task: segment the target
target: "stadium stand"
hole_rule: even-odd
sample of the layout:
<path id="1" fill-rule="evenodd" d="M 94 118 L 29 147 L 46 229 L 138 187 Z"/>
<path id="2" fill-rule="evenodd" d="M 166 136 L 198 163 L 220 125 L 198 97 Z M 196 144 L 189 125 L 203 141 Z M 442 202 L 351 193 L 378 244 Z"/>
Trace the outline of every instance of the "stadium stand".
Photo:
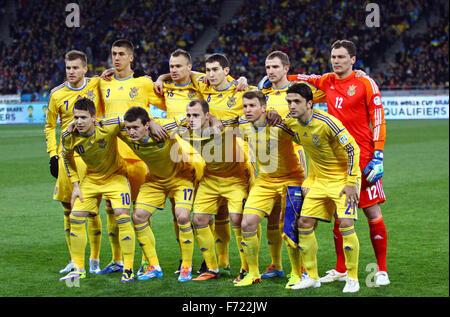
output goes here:
<path id="1" fill-rule="evenodd" d="M 80 3 L 80 28 L 67 28 L 64 22 L 68 13 L 64 11 L 66 3 L 60 2 L 21 0 L 16 5 L 16 21 L 10 25 L 11 44 L 0 43 L 1 64 L 0 79 L 0 94 L 17 93 L 44 93 L 64 80 L 64 53 L 71 49 L 78 49 L 86 52 L 88 57 L 90 73 L 99 73 L 108 66 L 110 46 L 113 41 L 120 38 L 128 38 L 133 41 L 136 47 L 136 61 L 148 74 L 155 75 L 159 73 L 161 65 L 166 66 L 168 54 L 177 47 L 189 49 L 206 25 L 216 23 L 221 1 L 184 1 L 182 7 L 174 1 L 149 1 L 137 0 L 133 1 L 87 0 Z"/>
<path id="2" fill-rule="evenodd" d="M 236 76 L 247 76 L 249 83 L 256 83 L 264 74 L 264 58 L 273 50 L 283 50 L 291 57 L 291 73 L 324 73 L 330 71 L 328 58 L 329 46 L 336 39 L 347 38 L 359 43 L 356 67 L 370 73 L 378 62 L 387 58 L 388 67 L 372 74 L 381 88 L 430 87 L 448 87 L 448 10 L 440 11 L 442 21 L 436 26 L 430 26 L 419 35 L 408 36 L 407 31 L 434 5 L 441 5 L 444 0 L 385 0 L 380 7 L 383 27 L 371 28 L 365 25 L 366 12 L 358 2 L 315 0 L 296 1 L 256 0 L 245 0 L 233 18 L 219 29 L 219 34 L 210 44 L 206 53 L 221 52 L 226 54 L 232 63 L 231 75 Z M 16 6 L 16 20 L 9 25 L 10 43 L 0 42 L 0 94 L 31 94 L 31 101 L 46 97 L 51 88 L 64 80 L 64 53 L 71 49 L 80 49 L 88 54 L 90 75 L 97 74 L 110 65 L 109 52 L 111 43 L 118 38 L 128 38 L 136 45 L 135 67 L 141 68 L 155 79 L 161 73 L 167 72 L 168 53 L 179 47 L 189 50 L 207 27 L 217 25 L 221 6 L 224 1 L 184 1 L 182 8 L 176 1 L 138 0 L 129 1 L 97 0 L 87 0 L 80 3 L 81 19 L 80 28 L 67 28 L 63 22 L 66 18 L 65 3 L 29 0 L 20 0 Z M 402 48 L 392 58 L 383 54 L 392 43 L 402 41 Z M 194 61 L 194 69 L 203 70 L 203 58 Z"/>

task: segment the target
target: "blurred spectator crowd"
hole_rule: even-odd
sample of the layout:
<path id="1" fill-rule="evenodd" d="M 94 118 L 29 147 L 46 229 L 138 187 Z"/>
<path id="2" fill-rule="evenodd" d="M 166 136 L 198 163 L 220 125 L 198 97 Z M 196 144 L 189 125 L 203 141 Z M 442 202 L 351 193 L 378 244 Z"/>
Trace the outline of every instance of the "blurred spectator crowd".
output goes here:
<path id="1" fill-rule="evenodd" d="M 292 0 L 244 0 L 232 20 L 219 28 L 219 34 L 210 44 L 206 53 L 220 52 L 226 54 L 232 64 L 231 75 L 236 76 L 246 76 L 250 84 L 256 84 L 265 73 L 264 64 L 265 57 L 273 50 L 282 50 L 289 55 L 291 63 L 290 73 L 323 73 L 331 71 L 329 63 L 329 50 L 331 43 L 338 39 L 351 39 L 357 44 L 357 63 L 354 68 L 362 69 L 371 74 L 382 88 L 425 87 L 448 86 L 448 10 L 439 11 L 442 19 L 437 26 L 428 25 L 428 29 L 423 33 L 410 36 L 404 32 L 413 26 L 421 16 L 442 5 L 447 0 L 386 0 L 379 2 L 380 16 L 380 27 L 367 26 L 365 5 L 371 1 Z M 139 67 L 155 79 L 159 74 L 168 72 L 168 58 L 171 52 L 177 48 L 189 50 L 207 27 L 217 25 L 222 0 L 149 1 L 139 0 L 80 0 L 80 28 L 70 28 L 66 26 L 65 2 L 55 2 L 31 0 L 20 0 L 16 5 L 16 19 L 8 28 L 13 40 L 8 45 L 0 41 L 0 93 L 45 93 L 64 80 L 64 54 L 71 49 L 78 49 L 87 53 L 90 71 L 88 75 L 97 74 L 110 65 L 110 45 L 119 38 L 129 38 L 135 45 L 135 67 Z M 403 41 L 402 47 L 393 60 L 386 60 L 385 52 L 399 40 Z M 203 58 L 194 61 L 194 70 L 204 70 Z M 377 63 L 387 63 L 386 69 L 378 70 Z"/>
<path id="2" fill-rule="evenodd" d="M 129 0 L 89 0 L 79 1 L 80 15 L 80 27 L 71 28 L 67 27 L 65 21 L 70 12 L 65 12 L 67 2 L 55 1 L 20 0 L 16 5 L 16 21 L 10 25 L 10 34 L 13 40 L 8 46 L 0 41 L 0 93 L 22 93 L 47 92 L 65 79 L 64 56 L 68 50 L 77 49 L 85 52 L 88 58 L 90 74 L 98 74 L 107 67 L 112 43 L 119 38 L 129 38 L 135 44 L 135 67 L 139 66 L 150 75 L 156 76 L 162 69 L 168 71 L 167 58 L 171 51 L 178 47 L 189 49 L 207 25 L 216 25 L 221 2 L 212 0 L 157 1 Z"/>

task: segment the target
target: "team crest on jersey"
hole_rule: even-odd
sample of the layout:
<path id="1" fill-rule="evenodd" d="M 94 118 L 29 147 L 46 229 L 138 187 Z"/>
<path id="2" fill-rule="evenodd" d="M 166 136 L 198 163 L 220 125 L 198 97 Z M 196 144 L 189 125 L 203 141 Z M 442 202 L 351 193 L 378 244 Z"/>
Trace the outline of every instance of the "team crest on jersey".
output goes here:
<path id="1" fill-rule="evenodd" d="M 106 147 L 106 143 L 104 139 L 100 139 L 98 142 L 100 148 L 104 149 Z"/>
<path id="2" fill-rule="evenodd" d="M 344 145 L 344 144 L 348 142 L 348 137 L 344 134 L 339 138 L 339 142 Z"/>
<path id="3" fill-rule="evenodd" d="M 351 85 L 348 90 L 347 93 L 349 96 L 353 96 L 356 92 L 356 87 L 355 85 Z"/>
<path id="4" fill-rule="evenodd" d="M 314 145 L 319 145 L 320 141 L 319 139 L 319 135 L 317 134 L 312 134 L 312 141 Z"/>
<path id="5" fill-rule="evenodd" d="M 92 89 L 86 92 L 86 98 L 91 99 L 89 100 L 94 101 L 95 97 L 96 97 L 94 93 L 93 89 Z"/>
<path id="6" fill-rule="evenodd" d="M 138 96 L 138 91 L 139 89 L 135 87 L 131 87 L 130 89 L 130 93 L 129 94 L 130 98 L 136 98 L 134 97 Z"/>
<path id="7" fill-rule="evenodd" d="M 228 97 L 227 107 L 228 106 L 230 108 L 231 108 L 236 105 L 236 97 Z"/>
<path id="8" fill-rule="evenodd" d="M 188 97 L 191 99 L 195 97 L 196 96 L 196 92 L 194 90 L 190 89 L 189 89 L 188 93 Z"/>

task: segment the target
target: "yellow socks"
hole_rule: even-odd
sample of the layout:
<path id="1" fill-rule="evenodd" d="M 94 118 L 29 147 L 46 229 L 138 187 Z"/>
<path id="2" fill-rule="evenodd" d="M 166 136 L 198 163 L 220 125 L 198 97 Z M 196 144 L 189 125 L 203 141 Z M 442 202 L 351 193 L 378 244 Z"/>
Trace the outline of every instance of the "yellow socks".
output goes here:
<path id="1" fill-rule="evenodd" d="M 355 231 L 354 226 L 344 228 L 339 228 L 342 235 L 343 241 L 343 247 L 345 258 L 345 264 L 347 268 L 348 272 L 348 277 L 358 280 L 358 272 L 359 250 L 359 241 Z"/>
<path id="2" fill-rule="evenodd" d="M 210 225 L 203 227 L 195 227 L 196 235 L 196 241 L 201 251 L 207 266 L 210 270 L 214 270 L 218 269 L 218 263 L 216 257 L 214 241 L 214 237 L 210 229 Z"/>
<path id="3" fill-rule="evenodd" d="M 179 234 L 180 246 L 181 250 L 182 262 L 181 267 L 185 267 L 190 268 L 192 267 L 192 259 L 194 248 L 194 236 L 190 221 L 186 224 L 182 224 L 178 223 L 179 230 Z"/>
<path id="4" fill-rule="evenodd" d="M 215 232 L 214 230 L 215 236 L 216 246 L 219 260 L 219 264 L 221 267 L 226 268 L 229 266 L 229 244 L 231 236 L 231 232 L 229 222 L 229 218 L 224 220 L 216 220 L 215 223 Z"/>
<path id="5" fill-rule="evenodd" d="M 86 217 L 79 217 L 70 215 L 70 241 L 71 249 L 75 267 L 78 269 L 84 269 L 85 265 L 85 250 L 87 242 L 87 236 L 85 224 L 86 222 Z"/>
<path id="6" fill-rule="evenodd" d="M 311 278 L 318 280 L 319 279 L 317 265 L 317 256 L 318 246 L 314 231 L 314 228 L 309 228 L 305 229 L 299 228 L 299 241 L 300 251 L 304 267 Z"/>
<path id="7" fill-rule="evenodd" d="M 241 261 L 241 270 L 245 270 L 248 271 L 248 265 L 246 260 L 245 257 L 243 248 L 242 243 L 243 238 L 242 237 L 241 226 L 232 226 L 232 229 L 235 235 L 235 238 L 239 253 L 239 254 Z"/>
<path id="8" fill-rule="evenodd" d="M 71 259 L 73 259 L 71 251 L 70 238 L 70 216 L 71 210 L 69 209 L 64 208 L 64 229 L 66 241 Z"/>
<path id="9" fill-rule="evenodd" d="M 101 238 L 102 230 L 102 224 L 101 220 L 100 215 L 96 214 L 97 215 L 89 214 L 87 218 L 88 221 L 87 226 L 87 232 L 89 240 L 90 250 L 90 259 L 100 259 Z"/>
<path id="10" fill-rule="evenodd" d="M 282 270 L 282 261 L 281 257 L 282 243 L 282 238 L 281 233 L 279 228 L 279 224 L 275 224 L 277 225 L 268 225 L 267 228 L 267 234 L 266 232 L 268 243 L 269 251 L 271 256 L 272 262 L 271 264 L 274 265 L 276 270 Z"/>
<path id="11" fill-rule="evenodd" d="M 248 264 L 249 268 L 249 273 L 258 278 L 260 277 L 259 266 L 258 261 L 259 245 L 259 241 L 256 230 L 255 232 L 242 232 L 243 241 L 242 242 L 245 258 Z"/>
<path id="12" fill-rule="evenodd" d="M 145 222 L 144 224 L 134 225 L 137 238 L 138 241 L 143 253 L 143 260 L 148 260 L 149 266 L 155 266 L 159 265 L 159 262 L 156 251 L 156 244 L 154 235 L 149 222 Z"/>
<path id="13" fill-rule="evenodd" d="M 122 254 L 119 241 L 119 237 L 118 228 L 115 215 L 113 209 L 110 207 L 106 207 L 107 219 L 107 225 L 108 235 L 110 242 L 112 254 L 112 258 L 115 262 L 119 262 L 122 261 Z"/>
<path id="14" fill-rule="evenodd" d="M 123 268 L 133 270 L 133 266 L 135 250 L 135 235 L 133 227 L 131 223 L 131 219 L 130 215 L 124 214 L 125 215 L 120 215 L 116 217 L 117 224 L 119 233 L 118 234 L 120 246 L 123 254 L 123 259 L 124 263 Z"/>
<path id="15" fill-rule="evenodd" d="M 291 247 L 287 242 L 286 244 L 287 250 L 289 258 L 291 265 L 291 274 L 297 275 L 297 276 L 301 277 L 301 270 L 302 262 L 299 248 L 295 248 Z"/>

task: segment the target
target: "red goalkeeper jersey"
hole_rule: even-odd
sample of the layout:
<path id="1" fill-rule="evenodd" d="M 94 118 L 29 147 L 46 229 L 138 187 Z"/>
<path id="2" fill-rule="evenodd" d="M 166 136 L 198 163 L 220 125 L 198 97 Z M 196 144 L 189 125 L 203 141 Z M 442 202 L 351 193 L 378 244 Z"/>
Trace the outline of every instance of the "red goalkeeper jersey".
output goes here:
<path id="1" fill-rule="evenodd" d="M 344 79 L 338 79 L 334 73 L 329 73 L 322 75 L 289 75 L 287 80 L 306 81 L 318 88 L 326 93 L 327 104 L 329 113 L 339 119 L 350 133 L 355 139 L 360 148 L 362 160 L 372 159 L 374 150 L 379 150 L 383 151 L 385 141 L 386 129 L 386 125 L 384 115 L 384 111 L 379 90 L 374 80 L 367 76 L 355 77 L 355 71 L 351 75 Z"/>

